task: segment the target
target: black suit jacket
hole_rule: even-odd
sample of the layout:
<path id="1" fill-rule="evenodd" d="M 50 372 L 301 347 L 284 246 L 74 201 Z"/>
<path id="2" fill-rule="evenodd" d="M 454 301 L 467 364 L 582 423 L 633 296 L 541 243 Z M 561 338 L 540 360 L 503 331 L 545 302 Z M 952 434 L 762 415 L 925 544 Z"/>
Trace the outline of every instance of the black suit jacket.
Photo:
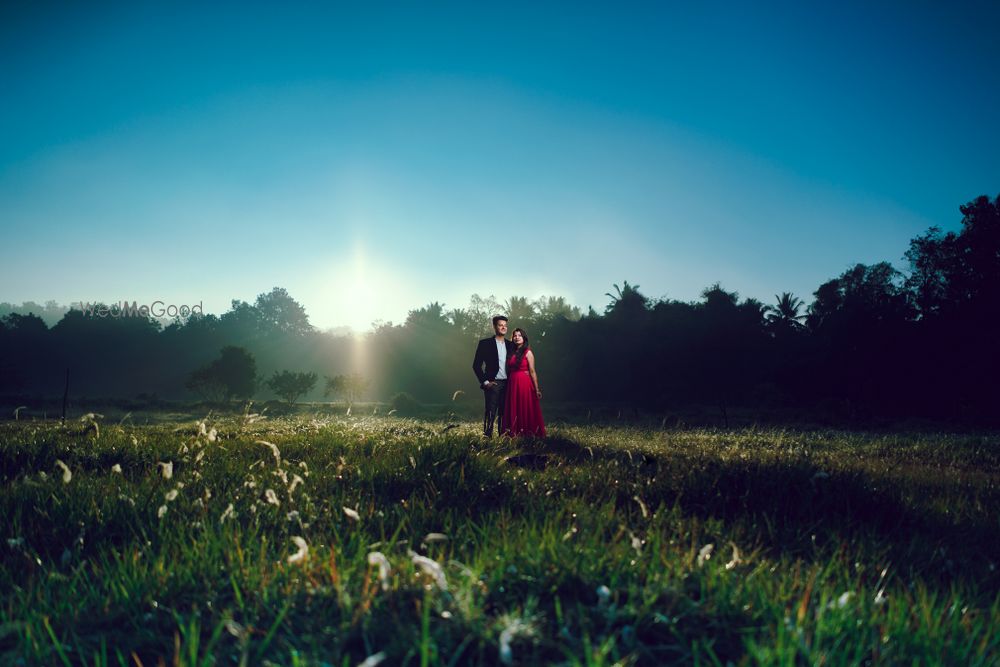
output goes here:
<path id="1" fill-rule="evenodd" d="M 495 337 L 489 337 L 479 341 L 472 366 L 481 386 L 484 382 L 495 380 L 499 370 L 499 357 L 496 346 Z M 507 350 L 507 358 L 509 359 L 515 348 L 514 343 L 508 340 L 505 342 Z"/>

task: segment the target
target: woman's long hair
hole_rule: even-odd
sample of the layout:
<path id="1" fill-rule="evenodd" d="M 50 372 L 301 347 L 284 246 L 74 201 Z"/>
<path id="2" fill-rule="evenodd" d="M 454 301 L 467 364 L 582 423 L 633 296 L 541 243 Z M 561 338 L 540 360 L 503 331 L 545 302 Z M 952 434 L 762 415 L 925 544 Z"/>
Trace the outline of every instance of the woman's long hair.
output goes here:
<path id="1" fill-rule="evenodd" d="M 523 343 L 517 350 L 514 355 L 512 363 L 514 368 L 519 368 L 522 360 L 529 348 L 529 338 L 523 328 L 515 328 L 512 334 L 512 340 L 514 334 L 520 332 L 523 338 Z"/>

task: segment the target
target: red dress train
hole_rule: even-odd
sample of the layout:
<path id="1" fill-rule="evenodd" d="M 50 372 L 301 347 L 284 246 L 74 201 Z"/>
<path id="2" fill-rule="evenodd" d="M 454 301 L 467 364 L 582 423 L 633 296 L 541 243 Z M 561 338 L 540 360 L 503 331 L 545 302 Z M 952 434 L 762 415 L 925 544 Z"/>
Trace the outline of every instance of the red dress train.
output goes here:
<path id="1" fill-rule="evenodd" d="M 508 378 L 503 423 L 503 434 L 511 436 L 527 436 L 546 437 L 545 429 L 538 397 L 528 369 L 528 361 L 525 355 L 515 367 L 516 355 L 511 354 L 508 358 L 507 374 Z"/>

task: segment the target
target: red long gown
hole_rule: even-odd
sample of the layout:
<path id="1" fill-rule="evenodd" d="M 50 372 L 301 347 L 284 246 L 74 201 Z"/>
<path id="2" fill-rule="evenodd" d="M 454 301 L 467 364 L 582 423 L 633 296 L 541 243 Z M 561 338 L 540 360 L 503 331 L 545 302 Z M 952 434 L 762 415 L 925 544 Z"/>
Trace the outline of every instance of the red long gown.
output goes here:
<path id="1" fill-rule="evenodd" d="M 504 434 L 512 436 L 527 436 L 546 437 L 545 429 L 539 400 L 528 369 L 528 361 L 525 355 L 515 368 L 516 354 L 511 354 L 508 359 L 507 373 L 508 379 L 504 415 Z"/>

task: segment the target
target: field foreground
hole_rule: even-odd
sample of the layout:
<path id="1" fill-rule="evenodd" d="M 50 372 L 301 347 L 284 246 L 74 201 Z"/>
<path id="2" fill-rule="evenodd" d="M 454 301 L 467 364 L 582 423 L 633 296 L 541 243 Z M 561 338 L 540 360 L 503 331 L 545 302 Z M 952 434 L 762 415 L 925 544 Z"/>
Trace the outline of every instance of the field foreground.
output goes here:
<path id="1" fill-rule="evenodd" d="M 306 665 L 443 664 L 912 664 L 996 665 L 1000 660 L 1000 441 L 995 435 L 881 435 L 838 432 L 657 430 L 554 425 L 546 442 L 485 441 L 472 425 L 387 418 L 296 418 L 263 420 L 251 416 L 169 424 L 10 422 L 0 425 L 0 664 L 294 664 Z"/>

